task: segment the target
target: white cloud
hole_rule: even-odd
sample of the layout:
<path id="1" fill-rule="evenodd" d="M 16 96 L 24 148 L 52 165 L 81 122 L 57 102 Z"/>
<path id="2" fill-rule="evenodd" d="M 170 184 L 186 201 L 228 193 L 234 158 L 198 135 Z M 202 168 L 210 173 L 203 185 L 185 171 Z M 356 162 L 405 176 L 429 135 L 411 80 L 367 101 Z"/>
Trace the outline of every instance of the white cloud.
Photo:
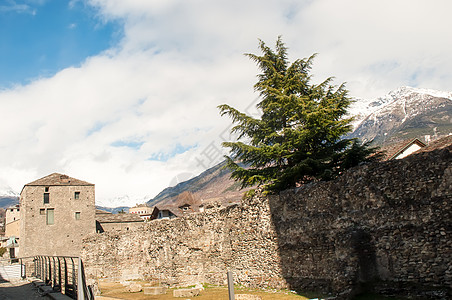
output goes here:
<path id="1" fill-rule="evenodd" d="M 19 4 L 12 0 L 10 0 L 6 1 L 5 5 L 0 5 L 0 12 L 6 12 L 25 13 L 32 14 L 34 15 L 36 13 L 29 5 L 25 4 Z"/>
<path id="2" fill-rule="evenodd" d="M 261 38 L 272 46 L 279 34 L 288 45 L 291 59 L 310 56 L 314 51 L 319 53 L 313 68 L 316 82 L 335 75 L 337 84 L 347 80 L 352 96 L 367 97 L 379 96 L 401 85 L 409 85 L 447 90 L 451 81 L 452 55 L 448 49 L 452 47 L 448 32 L 452 25 L 452 20 L 446 15 L 452 8 L 449 1 L 354 1 L 349 0 L 287 1 L 205 1 L 90 0 L 89 4 L 97 7 L 99 15 L 106 20 L 119 19 L 124 25 L 124 38 L 110 50 L 86 60 L 80 67 L 63 70 L 51 78 L 41 79 L 27 85 L 0 92 L 0 109 L 5 126 L 0 127 L 0 179 L 18 191 L 28 182 L 53 172 L 61 172 L 96 184 L 96 197 L 100 204 L 120 204 L 114 199 L 129 195 L 129 206 L 155 195 L 183 174 L 197 174 L 212 163 L 210 159 L 219 149 L 222 135 L 231 122 L 219 116 L 216 105 L 227 103 L 243 110 L 257 98 L 252 89 L 258 70 L 242 53 L 257 51 L 257 39 Z"/>

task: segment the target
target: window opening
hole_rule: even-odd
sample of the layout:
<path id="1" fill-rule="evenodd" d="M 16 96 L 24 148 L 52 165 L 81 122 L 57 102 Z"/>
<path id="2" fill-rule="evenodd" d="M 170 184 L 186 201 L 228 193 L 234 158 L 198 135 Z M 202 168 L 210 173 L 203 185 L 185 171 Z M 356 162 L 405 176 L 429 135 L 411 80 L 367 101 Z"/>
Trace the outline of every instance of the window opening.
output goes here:
<path id="1" fill-rule="evenodd" d="M 80 220 L 81 213 L 79 212 L 75 212 L 75 218 L 76 220 Z"/>
<path id="2" fill-rule="evenodd" d="M 80 197 L 80 192 L 75 192 L 74 195 L 74 199 L 79 199 Z"/>
<path id="3" fill-rule="evenodd" d="M 50 194 L 48 193 L 44 193 L 44 204 L 49 204 L 49 200 L 50 196 L 49 198 Z"/>
<path id="4" fill-rule="evenodd" d="M 46 212 L 46 223 L 47 225 L 51 225 L 54 224 L 54 209 L 47 209 Z"/>

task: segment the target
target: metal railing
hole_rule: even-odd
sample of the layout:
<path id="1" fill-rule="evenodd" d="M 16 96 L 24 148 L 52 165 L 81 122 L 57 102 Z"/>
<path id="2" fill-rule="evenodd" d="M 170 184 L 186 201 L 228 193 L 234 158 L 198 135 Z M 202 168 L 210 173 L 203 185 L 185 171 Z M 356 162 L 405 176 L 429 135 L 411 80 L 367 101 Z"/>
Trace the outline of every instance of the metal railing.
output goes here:
<path id="1" fill-rule="evenodd" d="M 80 300 L 93 300 L 94 296 L 91 288 L 86 283 L 83 263 L 80 257 L 60 256 L 35 256 L 33 257 L 27 257 L 11 259 L 0 262 L 0 277 L 5 277 L 2 279 L 9 280 L 15 278 L 27 278 L 34 277 L 41 280 L 46 285 L 52 287 L 53 292 L 59 292 L 73 299 Z M 2 276 L 2 271 L 9 273 Z"/>
<path id="2" fill-rule="evenodd" d="M 54 291 L 63 293 L 73 299 L 82 300 L 90 300 L 95 299 L 91 289 L 86 284 L 83 263 L 80 257 L 56 256 L 35 256 L 33 261 L 34 263 L 34 276 L 42 280 L 47 285 L 51 286 Z"/>

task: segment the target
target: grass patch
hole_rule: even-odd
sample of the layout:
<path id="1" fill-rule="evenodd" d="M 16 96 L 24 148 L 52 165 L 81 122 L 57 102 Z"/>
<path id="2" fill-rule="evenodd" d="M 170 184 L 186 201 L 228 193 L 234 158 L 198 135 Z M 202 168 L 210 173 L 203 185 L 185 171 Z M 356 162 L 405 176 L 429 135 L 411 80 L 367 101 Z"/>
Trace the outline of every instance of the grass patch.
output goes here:
<path id="1" fill-rule="evenodd" d="M 137 293 L 131 293 L 127 292 L 126 287 L 119 283 L 114 282 L 100 281 L 99 284 L 99 288 L 101 292 L 101 296 L 123 299 L 144 300 L 156 299 L 161 300 L 178 299 L 173 297 L 173 289 L 168 289 L 166 295 L 144 295 L 144 291 Z M 235 286 L 235 294 L 249 294 L 261 296 L 263 300 L 305 300 L 310 298 L 299 295 L 287 290 L 270 290 L 248 288 L 241 286 Z M 209 300 L 228 299 L 228 291 L 227 287 L 222 286 L 204 285 L 205 290 L 201 292 L 200 296 L 193 297 L 193 299 L 202 300 Z M 143 285 L 149 282 L 135 282 Z"/>

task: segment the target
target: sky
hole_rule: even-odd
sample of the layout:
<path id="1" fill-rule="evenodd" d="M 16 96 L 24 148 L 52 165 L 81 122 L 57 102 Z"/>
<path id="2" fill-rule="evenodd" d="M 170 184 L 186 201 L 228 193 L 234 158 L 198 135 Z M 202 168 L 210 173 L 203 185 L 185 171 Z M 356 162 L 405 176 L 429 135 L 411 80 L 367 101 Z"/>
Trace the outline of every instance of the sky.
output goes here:
<path id="1" fill-rule="evenodd" d="M 230 119 L 220 116 L 217 106 L 226 103 L 252 115 L 258 114 L 254 106 L 259 101 L 253 88 L 259 69 L 243 53 L 258 53 L 258 39 L 273 47 L 279 35 L 289 49 L 289 61 L 319 53 L 313 64 L 313 83 L 334 75 L 336 84 L 346 83 L 352 97 L 372 100 L 402 86 L 407 86 L 450 91 L 452 79 L 451 0 L 266 0 L 190 1 L 166 0 L 0 0 L 0 113 L 2 121 L 0 128 L 0 189 L 9 187 L 19 194 L 24 184 L 56 172 L 96 184 L 96 204 L 106 206 L 133 205 L 149 200 L 165 188 L 190 178 L 221 161 L 227 150 L 221 147 L 221 142 L 234 139 L 229 133 Z"/>

